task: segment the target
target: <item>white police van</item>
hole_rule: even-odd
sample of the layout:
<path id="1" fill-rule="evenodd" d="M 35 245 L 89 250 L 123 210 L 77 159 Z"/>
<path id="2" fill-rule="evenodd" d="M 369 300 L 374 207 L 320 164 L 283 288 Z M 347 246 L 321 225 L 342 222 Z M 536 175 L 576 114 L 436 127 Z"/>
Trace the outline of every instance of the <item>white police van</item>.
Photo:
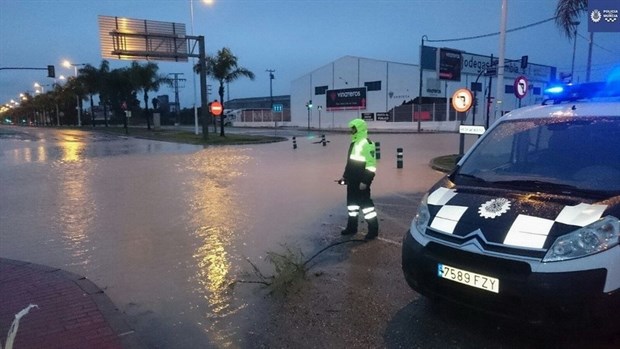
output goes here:
<path id="1" fill-rule="evenodd" d="M 487 311 L 525 320 L 535 324 L 546 323 L 561 325 L 585 321 L 600 321 L 616 325 L 620 315 L 620 99 L 620 82 L 610 83 L 589 83 L 548 89 L 549 99 L 540 105 L 521 108 L 503 116 L 467 152 L 451 173 L 434 185 L 424 197 L 405 237 L 402 250 L 402 266 L 407 283 L 421 294 L 435 299 L 448 300 Z"/>

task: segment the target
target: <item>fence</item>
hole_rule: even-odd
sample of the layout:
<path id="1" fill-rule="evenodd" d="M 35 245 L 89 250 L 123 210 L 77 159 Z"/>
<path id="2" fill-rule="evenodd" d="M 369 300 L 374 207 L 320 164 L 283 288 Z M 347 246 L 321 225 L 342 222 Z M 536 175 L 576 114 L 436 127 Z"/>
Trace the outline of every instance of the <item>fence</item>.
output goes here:
<path id="1" fill-rule="evenodd" d="M 447 111 L 445 103 L 436 104 L 438 103 L 434 103 L 432 104 L 424 104 L 420 105 L 414 104 L 407 104 L 394 107 L 390 112 L 390 122 L 417 122 L 419 118 L 421 121 L 457 121 L 457 113 L 451 105 Z"/>
<path id="2" fill-rule="evenodd" d="M 236 117 L 235 121 L 242 122 L 291 122 L 291 116 L 290 109 L 285 109 L 281 112 L 274 112 L 270 109 L 247 109 L 241 111 Z"/>

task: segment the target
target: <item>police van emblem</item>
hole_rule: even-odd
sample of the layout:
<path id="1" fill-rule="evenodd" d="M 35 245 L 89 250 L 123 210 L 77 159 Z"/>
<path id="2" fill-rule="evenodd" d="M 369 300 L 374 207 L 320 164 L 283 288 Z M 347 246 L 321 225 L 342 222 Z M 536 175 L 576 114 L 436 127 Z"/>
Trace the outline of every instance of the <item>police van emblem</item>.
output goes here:
<path id="1" fill-rule="evenodd" d="M 493 199 L 488 201 L 484 203 L 479 207 L 478 211 L 481 217 L 488 218 L 494 218 L 498 217 L 507 212 L 510 208 L 511 204 L 509 200 L 505 198 L 499 198 Z"/>

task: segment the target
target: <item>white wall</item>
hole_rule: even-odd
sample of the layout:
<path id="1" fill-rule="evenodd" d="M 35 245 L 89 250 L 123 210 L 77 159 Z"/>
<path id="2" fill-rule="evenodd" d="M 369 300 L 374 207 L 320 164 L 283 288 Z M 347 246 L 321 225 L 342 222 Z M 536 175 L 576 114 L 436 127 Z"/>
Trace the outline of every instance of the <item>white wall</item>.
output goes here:
<path id="1" fill-rule="evenodd" d="M 406 100 L 414 99 L 417 95 L 418 71 L 415 65 L 382 61 L 350 56 L 346 56 L 339 59 L 295 80 L 291 84 L 291 125 L 302 127 L 307 127 L 310 118 L 310 128 L 319 128 L 319 114 L 318 105 L 324 109 L 320 112 L 320 120 L 321 128 L 346 128 L 347 123 L 353 118 L 360 117 L 362 112 L 385 112 Z M 363 87 L 365 82 L 381 81 L 381 91 L 368 91 L 366 95 L 367 99 L 366 110 L 356 110 L 329 111 L 325 110 L 327 95 L 314 95 L 316 86 L 328 86 L 328 90 Z M 313 103 L 309 118 L 306 103 L 311 99 Z"/>
<path id="2" fill-rule="evenodd" d="M 361 112 L 387 112 L 394 107 L 419 96 L 419 65 L 383 61 L 351 56 L 345 56 L 337 60 L 319 68 L 291 82 L 291 120 L 289 126 L 329 129 L 345 129 L 349 120 L 361 116 Z M 367 91 L 366 110 L 356 110 L 326 111 L 326 95 L 315 95 L 315 86 L 327 86 L 328 90 L 364 87 L 364 82 L 381 81 L 381 91 Z M 423 83 L 422 95 L 426 97 L 450 98 L 455 91 L 461 88 L 471 88 L 471 83 L 476 80 L 479 72 L 468 66 L 462 72 L 462 77 L 460 82 L 438 80 L 437 71 L 424 70 L 422 79 Z M 550 67 L 531 65 L 524 74 L 530 78 L 530 91 L 521 102 L 521 106 L 540 103 L 542 95 L 534 96 L 532 92 L 534 87 L 544 89 L 549 83 L 543 79 L 549 76 Z M 478 82 L 482 83 L 482 92 L 477 92 L 478 104 L 476 115 L 476 124 L 481 125 L 485 123 L 486 107 L 484 93 L 488 85 L 488 77 L 480 76 Z M 417 129 L 417 123 L 388 123 L 382 121 L 369 123 L 370 128 L 405 129 Z M 519 107 L 519 100 L 512 94 L 505 93 L 502 110 L 509 111 Z M 429 123 L 421 127 L 426 130 L 444 130 L 455 128 L 452 124 L 443 126 L 438 123 Z M 504 85 L 512 85 L 517 72 L 504 78 Z M 491 107 L 491 123 L 499 116 L 495 108 Z M 471 123 L 473 111 L 469 110 L 465 123 Z M 310 99 L 314 104 L 309 114 L 306 104 Z M 493 78 L 491 91 L 493 95 L 498 78 Z M 323 110 L 319 112 L 318 106 L 322 106 Z M 486 59 L 476 56 L 475 59 Z M 535 69 L 542 71 L 536 73 Z"/>

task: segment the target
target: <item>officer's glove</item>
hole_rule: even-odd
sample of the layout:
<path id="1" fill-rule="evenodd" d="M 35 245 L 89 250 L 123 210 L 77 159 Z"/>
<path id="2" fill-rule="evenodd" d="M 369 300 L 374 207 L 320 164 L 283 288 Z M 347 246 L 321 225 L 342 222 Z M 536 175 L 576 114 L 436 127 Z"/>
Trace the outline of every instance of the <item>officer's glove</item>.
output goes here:
<path id="1" fill-rule="evenodd" d="M 364 183 L 360 183 L 359 188 L 362 191 L 366 190 L 368 186 Z"/>

